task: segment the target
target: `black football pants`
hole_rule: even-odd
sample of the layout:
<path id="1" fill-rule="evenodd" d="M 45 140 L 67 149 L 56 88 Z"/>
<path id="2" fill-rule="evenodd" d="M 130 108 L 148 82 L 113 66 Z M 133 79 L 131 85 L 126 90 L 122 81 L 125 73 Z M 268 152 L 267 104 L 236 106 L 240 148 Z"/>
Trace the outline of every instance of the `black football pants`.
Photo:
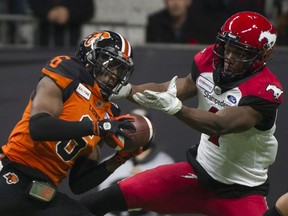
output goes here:
<path id="1" fill-rule="evenodd" d="M 4 166 L 0 172 L 0 215 L 3 216 L 94 216 L 86 208 L 76 201 L 70 198 L 65 194 L 58 192 L 51 202 L 47 202 L 39 201 L 34 198 L 30 197 L 27 193 L 28 188 L 32 181 L 31 177 L 18 170 L 13 167 L 9 166 Z"/>

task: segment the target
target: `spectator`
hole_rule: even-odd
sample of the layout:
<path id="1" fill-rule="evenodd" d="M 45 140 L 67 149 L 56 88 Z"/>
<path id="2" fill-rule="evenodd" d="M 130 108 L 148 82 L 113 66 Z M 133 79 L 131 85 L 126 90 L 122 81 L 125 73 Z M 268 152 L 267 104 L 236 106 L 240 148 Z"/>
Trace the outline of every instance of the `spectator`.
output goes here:
<path id="1" fill-rule="evenodd" d="M 39 18 L 39 35 L 38 37 L 40 46 L 59 47 L 66 47 L 77 46 L 81 35 L 81 29 L 82 25 L 93 17 L 94 13 L 94 0 L 40 0 L 29 0 L 30 7 L 34 15 Z"/>
<path id="2" fill-rule="evenodd" d="M 22 20 L 17 20 L 19 21 L 8 21 L 7 23 L 7 27 L 6 32 L 1 33 L 6 36 L 3 38 L 3 42 L 9 44 L 23 44 L 28 41 L 25 37 L 24 32 L 23 33 L 25 27 L 21 21 Z M 20 15 L 24 15 L 28 14 L 29 10 L 28 4 L 26 0 L 1 0 L 0 3 L 0 13 L 3 14 Z"/>
<path id="3" fill-rule="evenodd" d="M 164 164 L 174 163 L 174 159 L 169 155 L 163 151 L 159 150 L 156 143 L 153 140 L 148 147 L 144 149 L 142 153 L 134 158 L 128 161 L 120 167 L 101 184 L 99 185 L 98 189 L 100 190 L 117 183 L 120 180 L 145 170 L 153 168 L 159 165 Z M 110 215 L 130 215 L 137 216 L 141 215 L 150 216 L 156 214 L 149 212 L 139 211 L 141 212 L 114 212 Z M 138 108 L 133 110 L 129 113 L 143 115 L 151 119 L 151 118 L 147 110 L 143 108 Z"/>
<path id="4" fill-rule="evenodd" d="M 193 5 L 194 0 L 164 0 L 165 4 L 165 8 L 164 9 L 149 16 L 146 31 L 146 42 L 151 43 L 171 43 L 194 44 L 203 43 L 207 42 L 206 40 L 205 33 L 202 32 L 206 30 L 201 27 L 201 23 L 197 18 L 197 14 L 193 13 L 190 13 L 190 9 Z"/>

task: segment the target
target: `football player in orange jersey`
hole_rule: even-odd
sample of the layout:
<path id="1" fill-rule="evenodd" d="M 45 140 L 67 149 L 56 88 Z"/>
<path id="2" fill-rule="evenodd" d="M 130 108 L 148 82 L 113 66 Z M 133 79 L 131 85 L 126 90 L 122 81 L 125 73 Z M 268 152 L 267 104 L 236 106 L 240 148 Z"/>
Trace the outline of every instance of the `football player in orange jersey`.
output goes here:
<path id="1" fill-rule="evenodd" d="M 70 169 L 70 182 L 71 190 L 76 193 L 82 193 L 101 183 L 106 178 L 118 167 L 128 159 L 134 155 L 134 153 L 124 155 L 118 152 L 111 158 L 101 164 L 96 164 L 99 158 L 101 145 L 101 137 L 111 136 L 119 146 L 123 144 L 117 139 L 118 134 L 128 137 L 121 129 L 135 130 L 130 117 L 126 116 L 117 117 L 120 109 L 108 100 L 111 94 L 117 94 L 122 87 L 126 85 L 133 71 L 132 49 L 129 41 L 116 32 L 108 31 L 99 31 L 91 34 L 82 41 L 75 57 L 69 56 L 58 56 L 49 60 L 42 70 L 43 75 L 33 93 L 21 119 L 10 134 L 7 144 L 3 145 L 1 149 L 1 157 L 0 187 L 1 193 L 0 216 L 35 215 L 39 216 L 46 215 L 88 216 L 92 215 L 86 208 L 64 194 L 57 192 L 57 186 L 66 176 Z"/>

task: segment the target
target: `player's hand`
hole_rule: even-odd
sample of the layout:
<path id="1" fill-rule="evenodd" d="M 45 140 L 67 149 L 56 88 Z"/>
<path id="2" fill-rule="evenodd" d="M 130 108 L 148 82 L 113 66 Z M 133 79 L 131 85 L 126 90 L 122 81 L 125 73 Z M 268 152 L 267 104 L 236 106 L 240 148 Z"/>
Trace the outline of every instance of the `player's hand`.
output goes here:
<path id="1" fill-rule="evenodd" d="M 143 152 L 143 147 L 141 147 L 132 152 L 127 152 L 117 151 L 114 156 L 117 162 L 121 164 L 124 164 L 126 161 L 139 155 Z"/>
<path id="2" fill-rule="evenodd" d="M 168 114 L 173 115 L 178 112 L 181 108 L 182 107 L 182 103 L 177 97 L 177 91 L 176 84 L 177 76 L 175 76 L 170 82 L 168 88 L 166 92 L 157 92 L 149 90 L 146 90 L 142 93 L 136 93 L 132 96 L 135 101 L 141 105 L 142 105 L 148 108 L 152 108 L 160 110 L 165 112 Z"/>
<path id="3" fill-rule="evenodd" d="M 94 134 L 99 136 L 101 137 L 110 136 L 117 144 L 121 149 L 125 146 L 123 144 L 118 138 L 119 135 L 127 139 L 133 139 L 127 135 L 122 129 L 127 129 L 131 131 L 131 132 L 135 132 L 136 130 L 135 126 L 131 123 L 135 119 L 129 115 L 123 115 L 119 117 L 117 117 L 112 120 L 106 119 L 99 121 L 94 124 Z"/>
<path id="4" fill-rule="evenodd" d="M 128 97 L 131 91 L 132 87 L 133 86 L 129 83 L 127 84 L 121 88 L 119 92 L 117 93 L 119 94 L 112 94 L 109 99 L 111 100 L 115 99 L 119 99 Z"/>

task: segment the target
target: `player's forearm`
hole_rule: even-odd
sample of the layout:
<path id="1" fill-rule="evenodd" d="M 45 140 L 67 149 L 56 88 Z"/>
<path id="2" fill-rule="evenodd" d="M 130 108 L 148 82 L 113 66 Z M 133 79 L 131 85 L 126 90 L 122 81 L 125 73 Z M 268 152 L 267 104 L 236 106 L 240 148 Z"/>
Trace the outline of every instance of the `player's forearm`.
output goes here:
<path id="1" fill-rule="evenodd" d="M 49 140 L 53 141 L 74 139 L 75 138 L 81 137 L 93 134 L 93 123 L 89 120 L 85 120 L 77 122 L 72 122 L 66 121 L 56 118 L 44 113 L 40 113 L 35 115 L 30 118 L 29 126 L 30 134 L 31 138 L 36 141 L 45 141 Z"/>
<path id="2" fill-rule="evenodd" d="M 138 92 L 142 92 L 141 93 L 145 91 L 146 90 L 150 90 L 155 91 L 162 92 L 167 90 L 167 87 L 169 83 L 159 83 L 161 84 L 155 83 L 144 83 L 146 84 L 136 85 L 132 85 L 132 88 L 130 93 L 128 97 L 128 99 L 133 101 L 132 97 L 133 95 L 134 94 Z"/>
<path id="3" fill-rule="evenodd" d="M 183 122 L 192 128 L 202 133 L 204 133 L 210 135 L 222 135 L 226 133 L 226 128 L 219 124 L 219 116 L 217 116 L 213 113 L 212 113 L 194 108 L 186 107 L 188 106 L 183 105 L 180 111 L 174 115 L 176 117 Z"/>
<path id="4" fill-rule="evenodd" d="M 100 164 L 98 164 L 94 161 L 88 159 L 80 161 L 76 164 L 76 162 L 72 169 L 70 173 L 69 184 L 70 187 L 72 192 L 76 194 L 81 194 L 87 191 L 96 187 L 109 177 L 118 167 L 122 165 L 123 164 L 116 160 L 115 156 L 114 156 L 109 159 L 105 161 Z"/>

